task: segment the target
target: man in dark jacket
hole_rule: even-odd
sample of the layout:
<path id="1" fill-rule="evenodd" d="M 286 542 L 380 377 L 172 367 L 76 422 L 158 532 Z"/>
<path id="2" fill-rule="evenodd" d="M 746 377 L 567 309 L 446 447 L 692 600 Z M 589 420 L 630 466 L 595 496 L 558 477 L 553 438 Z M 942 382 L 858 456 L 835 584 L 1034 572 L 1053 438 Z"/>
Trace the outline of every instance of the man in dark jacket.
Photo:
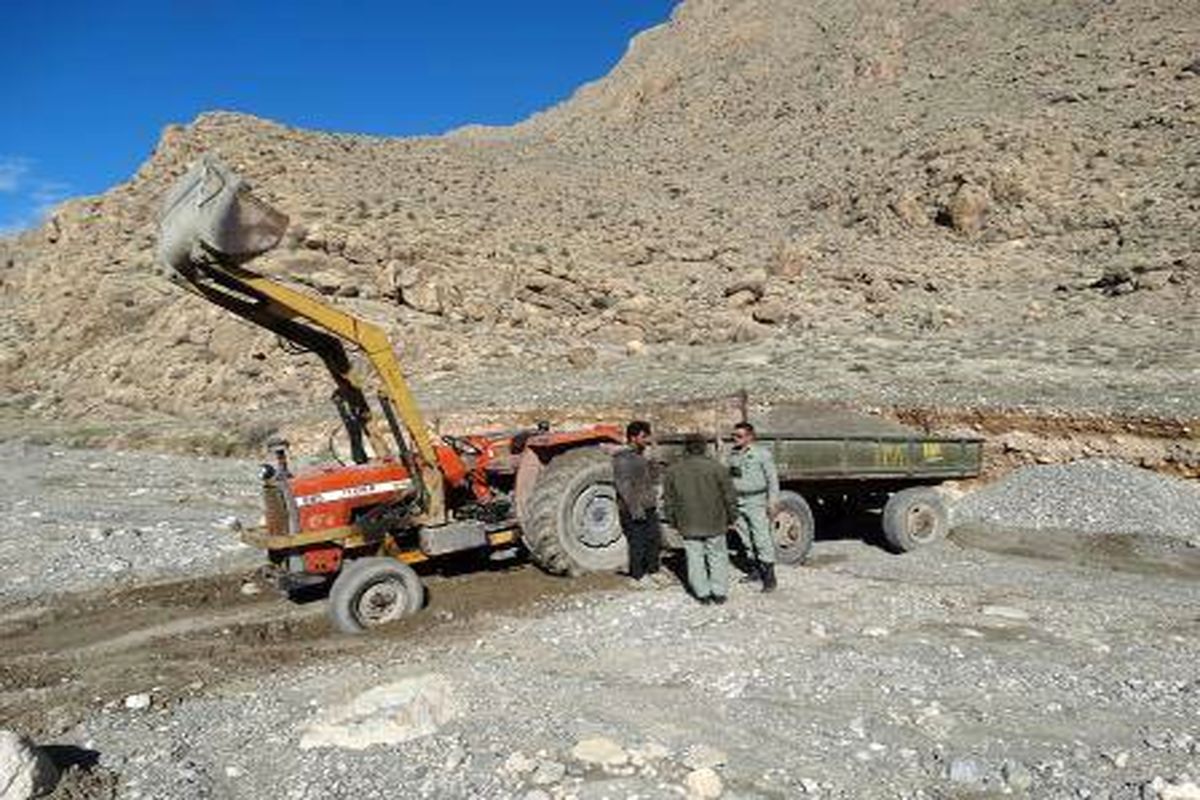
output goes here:
<path id="1" fill-rule="evenodd" d="M 626 433 L 628 446 L 615 454 L 613 460 L 614 482 L 617 494 L 620 523 L 628 545 L 630 578 L 640 582 L 648 574 L 658 573 L 661 544 L 661 530 L 658 517 L 656 492 L 650 464 L 645 454 L 651 435 L 651 428 L 648 422 L 636 420 L 627 424 Z"/>
<path id="2" fill-rule="evenodd" d="M 678 530 L 684 541 L 688 580 L 695 596 L 703 603 L 725 603 L 729 587 L 729 561 L 725 534 L 737 516 L 737 499 L 728 469 L 706 455 L 706 442 L 699 434 L 690 434 L 685 440 L 683 457 L 667 469 L 663 482 L 664 511 L 667 519 Z"/>

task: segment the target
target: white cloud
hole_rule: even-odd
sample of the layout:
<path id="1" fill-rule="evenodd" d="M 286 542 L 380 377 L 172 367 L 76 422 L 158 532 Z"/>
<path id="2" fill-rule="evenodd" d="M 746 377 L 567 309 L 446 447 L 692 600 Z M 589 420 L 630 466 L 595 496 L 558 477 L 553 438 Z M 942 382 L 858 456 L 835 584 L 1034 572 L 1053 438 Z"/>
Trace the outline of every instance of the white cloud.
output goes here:
<path id="1" fill-rule="evenodd" d="M 52 213 L 55 207 L 69 197 L 72 187 L 65 182 L 44 178 L 39 174 L 34 160 L 26 157 L 0 155 L 0 195 L 5 195 L 0 206 L 0 236 L 10 236 L 38 226 Z"/>
<path id="2" fill-rule="evenodd" d="M 71 186 L 64 182 L 58 181 L 38 180 L 28 194 L 34 205 L 34 214 L 40 221 L 52 212 L 55 206 L 67 199 L 70 195 Z"/>
<path id="3" fill-rule="evenodd" d="M 25 178 L 30 173 L 30 163 L 28 159 L 16 157 L 0 156 L 0 192 L 9 193 L 16 192 L 22 185 Z"/>

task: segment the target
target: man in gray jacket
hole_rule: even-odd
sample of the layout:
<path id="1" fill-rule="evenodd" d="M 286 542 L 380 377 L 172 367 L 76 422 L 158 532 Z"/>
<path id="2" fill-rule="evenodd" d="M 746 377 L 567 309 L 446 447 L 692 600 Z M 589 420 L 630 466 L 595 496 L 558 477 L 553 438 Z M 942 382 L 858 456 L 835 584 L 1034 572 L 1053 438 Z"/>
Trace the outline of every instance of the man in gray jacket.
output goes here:
<path id="1" fill-rule="evenodd" d="M 728 469 L 706 455 L 706 442 L 699 434 L 689 434 L 685 439 L 683 457 L 668 468 L 663 481 L 664 513 L 683 538 L 686 557 L 688 582 L 694 594 L 701 603 L 725 603 L 729 588 L 729 561 L 725 534 L 737 516 L 737 499 Z"/>
<path id="2" fill-rule="evenodd" d="M 627 425 L 626 436 L 628 445 L 613 456 L 613 469 L 620 524 L 628 545 L 630 578 L 642 585 L 644 576 L 658 573 L 660 565 L 661 536 L 653 471 L 645 453 L 651 437 L 651 428 L 648 422 L 636 419 Z"/>

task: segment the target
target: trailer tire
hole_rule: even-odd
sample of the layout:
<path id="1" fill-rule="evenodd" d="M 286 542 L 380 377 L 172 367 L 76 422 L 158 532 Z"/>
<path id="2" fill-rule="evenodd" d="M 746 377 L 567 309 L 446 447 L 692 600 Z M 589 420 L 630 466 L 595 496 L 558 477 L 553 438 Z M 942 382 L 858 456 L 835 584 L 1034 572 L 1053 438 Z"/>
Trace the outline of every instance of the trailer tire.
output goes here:
<path id="1" fill-rule="evenodd" d="M 882 513 L 882 529 L 888 543 L 896 552 L 908 552 L 944 539 L 949 529 L 949 516 L 945 501 L 938 491 L 930 487 L 913 487 L 896 492 L 887 500 Z"/>
<path id="2" fill-rule="evenodd" d="M 328 599 L 328 612 L 332 622 L 340 631 L 351 634 L 360 634 L 368 629 L 392 622 L 401 617 L 415 613 L 423 606 L 424 590 L 419 577 L 411 567 L 393 559 L 381 557 L 368 557 L 353 560 L 346 564 L 333 582 Z"/>
<path id="3" fill-rule="evenodd" d="M 771 523 L 776 549 L 776 558 L 779 563 L 790 565 L 799 565 L 805 562 L 811 550 L 815 537 L 815 525 L 814 516 L 810 506 L 803 496 L 793 491 L 785 490 L 780 493 L 778 511 Z"/>
<path id="4" fill-rule="evenodd" d="M 615 571 L 628 565 L 628 550 L 619 519 L 611 456 L 597 447 L 584 447 L 558 454 L 546 465 L 531 493 L 526 522 L 522 534 L 525 545 L 535 563 L 551 574 L 574 575 L 589 572 Z"/>

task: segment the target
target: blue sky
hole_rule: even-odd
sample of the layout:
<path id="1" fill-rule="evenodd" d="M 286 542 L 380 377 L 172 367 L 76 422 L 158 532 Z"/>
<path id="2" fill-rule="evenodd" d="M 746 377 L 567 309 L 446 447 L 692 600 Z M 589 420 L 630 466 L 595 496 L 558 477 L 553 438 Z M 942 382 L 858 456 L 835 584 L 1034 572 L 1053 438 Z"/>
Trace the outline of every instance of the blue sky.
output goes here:
<path id="1" fill-rule="evenodd" d="M 43 2 L 18 0 L 4 5 L 0 51 L 0 233 L 31 225 L 53 204 L 69 196 L 97 194 L 130 177 L 151 152 L 163 127 L 215 109 L 240 111 L 305 128 L 384 135 L 436 134 L 467 123 L 508 124 L 568 97 L 575 88 L 606 73 L 621 56 L 631 35 L 667 19 L 677 0 L 514 0 L 510 2 L 415 2 L 363 0 L 273 3 L 250 0 L 136 0 Z"/>

